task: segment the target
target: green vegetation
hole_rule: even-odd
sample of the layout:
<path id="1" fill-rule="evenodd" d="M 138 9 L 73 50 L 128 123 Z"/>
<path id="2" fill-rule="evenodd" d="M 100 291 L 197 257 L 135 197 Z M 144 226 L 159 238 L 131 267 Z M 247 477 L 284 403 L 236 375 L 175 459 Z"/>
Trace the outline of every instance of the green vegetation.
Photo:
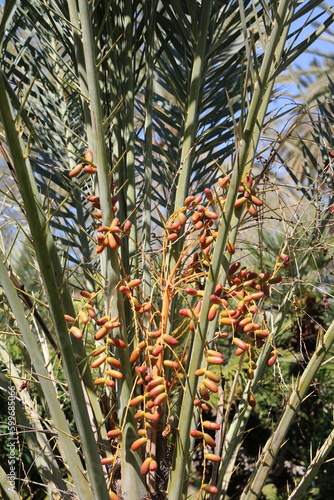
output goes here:
<path id="1" fill-rule="evenodd" d="M 1 447 L 0 488 L 5 499 L 156 500 L 208 499 L 279 500 L 330 498 L 332 478 L 334 338 L 332 291 L 333 271 L 333 158 L 334 88 L 330 58 L 300 71 L 294 64 L 321 35 L 331 36 L 333 10 L 319 1 L 225 1 L 218 0 L 132 1 L 128 0 L 47 2 L 9 0 L 4 4 L 0 23 L 1 57 L 0 88 L 1 215 L 0 402 Z"/>

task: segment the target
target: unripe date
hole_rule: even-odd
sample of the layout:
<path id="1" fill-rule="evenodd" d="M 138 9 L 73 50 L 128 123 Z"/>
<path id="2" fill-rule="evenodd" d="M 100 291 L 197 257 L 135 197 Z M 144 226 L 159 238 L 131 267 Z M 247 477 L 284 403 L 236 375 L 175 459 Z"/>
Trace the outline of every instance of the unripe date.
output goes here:
<path id="1" fill-rule="evenodd" d="M 140 472 L 142 475 L 146 475 L 150 471 L 149 466 L 152 460 L 152 458 L 151 457 L 147 457 L 142 464 L 140 468 Z"/>
<path id="2" fill-rule="evenodd" d="M 209 493 L 215 494 L 218 493 L 219 490 L 218 489 L 216 486 L 207 484 L 203 484 L 202 487 L 203 490 Z"/>
<path id="3" fill-rule="evenodd" d="M 214 430 L 220 430 L 220 425 L 218 423 L 210 421 L 204 421 L 203 423 L 203 427 L 207 429 Z"/>
<path id="4" fill-rule="evenodd" d="M 215 454 L 211 453 L 208 453 L 204 455 L 204 458 L 207 460 L 214 462 L 219 462 L 221 461 L 221 457 Z"/>
<path id="5" fill-rule="evenodd" d="M 142 437 L 134 441 L 134 442 L 131 446 L 131 450 L 134 451 L 138 450 L 139 449 L 144 446 L 147 442 L 147 437 Z"/>

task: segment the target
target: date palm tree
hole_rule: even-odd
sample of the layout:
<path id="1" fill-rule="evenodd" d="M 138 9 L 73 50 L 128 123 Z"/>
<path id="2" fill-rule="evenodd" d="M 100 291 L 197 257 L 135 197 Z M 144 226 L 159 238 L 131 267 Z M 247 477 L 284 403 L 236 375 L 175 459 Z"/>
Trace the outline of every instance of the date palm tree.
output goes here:
<path id="1" fill-rule="evenodd" d="M 295 289 L 288 279 L 268 322 L 265 301 L 282 280 L 281 270 L 296 267 L 302 280 L 310 258 L 306 251 L 301 260 L 291 262 L 286 241 L 278 248 L 270 268 L 249 269 L 243 241 L 259 238 L 279 212 L 263 199 L 267 191 L 277 192 L 278 177 L 272 154 L 279 155 L 280 145 L 271 141 L 272 152 L 263 141 L 263 132 L 272 125 L 271 106 L 276 78 L 327 29 L 333 20 L 333 12 L 319 1 L 203 1 L 57 0 L 48 3 L 10 0 L 3 5 L 0 33 L 2 51 L 0 81 L 1 152 L 6 164 L 2 174 L 3 238 L 0 273 L 7 324 L 0 347 L 4 373 L 0 380 L 4 395 L 15 385 L 17 432 L 26 431 L 21 444 L 30 458 L 31 469 L 15 467 L 26 475 L 11 488 L 3 468 L 0 479 L 5 499 L 38 494 L 40 498 L 118 499 L 166 498 L 176 500 L 189 497 L 191 481 L 198 498 L 225 498 L 244 430 L 265 373 L 277 360 L 276 336 L 280 334 Z M 240 498 L 250 500 L 259 496 L 300 403 L 331 346 L 334 332 L 331 324 L 286 403 L 281 421 L 268 442 Z M 326 235 L 327 212 L 311 226 L 302 216 L 304 204 L 297 202 L 288 224 L 298 215 L 313 247 Z M 230 382 L 224 374 L 224 356 L 240 360 Z M 305 39 L 302 30 L 320 18 L 322 23 Z M 195 448 L 201 463 L 199 476 L 193 466 Z M 297 192 L 304 188 L 296 178 Z M 315 200 L 315 184 L 309 194 Z M 231 410 L 239 402 L 233 419 Z"/>

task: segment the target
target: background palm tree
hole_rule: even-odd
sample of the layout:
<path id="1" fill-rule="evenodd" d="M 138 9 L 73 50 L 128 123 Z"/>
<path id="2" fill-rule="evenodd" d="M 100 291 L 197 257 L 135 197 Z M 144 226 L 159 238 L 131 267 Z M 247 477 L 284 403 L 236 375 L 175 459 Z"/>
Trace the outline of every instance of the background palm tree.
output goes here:
<path id="1" fill-rule="evenodd" d="M 2 176 L 4 242 L 1 281 L 5 294 L 3 310 L 8 319 L 1 350 L 4 371 L 16 388 L 18 429 L 33 428 L 20 444 L 27 450 L 22 473 L 29 479 L 27 487 L 17 484 L 24 496 L 98 498 L 166 498 L 170 500 L 185 498 L 193 475 L 198 497 L 225 498 L 244 430 L 264 375 L 268 360 L 285 330 L 285 317 L 297 292 L 294 279 L 315 281 L 306 277 L 313 254 L 308 249 L 326 246 L 331 192 L 325 187 L 327 170 L 318 168 L 316 182 L 310 178 L 306 159 L 298 173 L 279 134 L 265 142 L 264 133 L 276 126 L 269 110 L 276 78 L 332 23 L 333 11 L 317 1 L 291 2 L 153 1 L 149 2 L 117 1 L 88 3 L 83 0 L 55 1 L 50 5 L 16 0 L 5 3 L 0 28 L 1 43 L 0 110 L 3 129 L 2 150 L 7 167 Z M 260 303 L 262 327 L 270 325 L 271 337 L 257 353 L 256 365 L 245 349 L 224 394 L 220 386 L 228 376 L 216 361 L 208 372 L 210 350 L 220 350 L 235 361 L 230 339 L 237 333 L 228 325 L 229 339 L 217 334 L 216 322 L 208 313 L 220 282 L 222 298 L 239 286 L 230 267 L 237 262 L 254 270 L 257 290 L 269 295 L 268 286 L 279 270 L 288 269 L 287 280 L 269 305 Z M 333 328 L 327 323 L 328 330 L 306 367 L 300 384 L 292 393 L 274 438 L 272 457 L 265 446 L 268 469 L 259 460 L 241 498 L 258 498 L 293 418 L 291 404 L 298 407 L 333 341 Z M 196 477 L 191 461 L 196 427 L 201 433 L 204 460 Z M 321 149 L 323 136 L 308 107 L 306 111 L 318 134 L 312 137 L 325 162 L 330 144 Z M 202 425 L 205 419 L 216 420 L 215 446 Z M 289 239 L 276 239 L 266 262 L 266 242 L 274 230 Z M 246 201 L 235 210 L 240 185 L 258 207 Z M 302 32 L 320 16 L 321 24 L 303 41 Z M 316 157 L 304 140 L 299 142 L 304 159 Z M 259 262 L 250 264 L 248 242 L 259 251 Z M 9 499 L 19 495 L 7 488 L 4 469 L 0 480 Z M 202 400 L 209 396 L 212 409 L 206 402 L 194 405 L 199 383 Z M 188 314 L 195 323 L 193 333 L 182 318 Z M 8 377 L 0 378 L 4 394 L 9 392 Z M 319 184 L 326 197 L 323 206 L 319 202 Z M 46 346 L 44 336 L 52 338 L 56 348 Z M 103 319 L 107 315 L 111 326 L 104 332 Z M 331 105 L 317 107 L 324 117 Z M 201 296 L 201 313 L 192 301 Z M 205 192 L 206 200 L 187 199 Z M 293 186 L 281 186 L 289 174 Z M 196 233 L 196 217 L 204 226 Z M 146 369 L 149 378 L 138 384 Z M 43 436 L 52 435 L 52 447 Z M 61 462 L 61 475 L 53 473 Z M 310 465 L 311 478 L 317 467 Z"/>

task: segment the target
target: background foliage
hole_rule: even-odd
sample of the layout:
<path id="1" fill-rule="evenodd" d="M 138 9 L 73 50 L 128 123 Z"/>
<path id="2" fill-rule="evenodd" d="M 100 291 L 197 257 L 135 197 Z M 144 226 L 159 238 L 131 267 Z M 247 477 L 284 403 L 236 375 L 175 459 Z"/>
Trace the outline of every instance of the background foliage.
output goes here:
<path id="1" fill-rule="evenodd" d="M 331 495 L 333 378 L 332 276 L 333 238 L 333 64 L 324 54 L 304 70 L 294 63 L 322 34 L 331 40 L 332 9 L 319 1 L 157 1 L 43 2 L 11 0 L 2 5 L 0 96 L 2 170 L 1 175 L 1 305 L 0 382 L 2 441 L 0 483 L 4 498 L 162 498 L 321 499 Z M 250 347 L 238 357 L 233 339 L 250 337 L 208 317 L 217 283 L 222 283 L 224 297 L 240 286 L 248 297 L 252 289 L 235 281 L 231 266 L 238 264 L 257 275 L 253 278 L 262 292 L 257 319 L 270 336 L 262 347 L 255 337 L 256 367 L 249 358 Z M 7 402 L 10 385 L 15 385 L 17 430 L 16 492 L 10 492 L 5 481 L 8 471 Z M 144 366 L 156 381 L 161 375 L 166 399 L 152 407 L 128 405 L 143 389 L 136 383 Z M 218 381 L 205 402 L 202 378 L 194 372 L 208 366 L 208 349 L 222 352 L 225 363 L 209 365 Z M 210 437 L 196 442 L 189 434 L 208 420 L 219 424 L 219 431 L 207 431 L 216 442 L 211 448 Z M 94 366 L 94 348 L 107 347 L 114 364 Z M 112 330 L 103 338 L 95 338 L 103 316 L 114 317 Z M 111 232 L 117 243 L 98 237 L 99 224 L 109 228 L 113 221 L 117 229 Z M 246 202 L 235 209 L 235 202 L 247 191 L 261 200 L 256 207 Z M 146 457 L 156 461 L 158 469 L 145 475 L 140 472 Z M 159 422 L 134 417 L 143 407 L 150 415 L 159 413 Z M 160 338 L 149 336 L 157 329 L 179 341 L 177 345 Z M 203 304 L 195 319 L 196 298 L 185 290 L 194 287 Z M 79 333 L 65 322 L 64 315 L 74 316 Z M 189 330 L 189 319 L 179 309 L 191 311 L 195 331 Z M 147 437 L 143 447 L 130 451 L 135 440 Z M 273 366 L 266 365 L 273 351 L 279 356 Z M 195 212 L 205 226 L 195 231 Z M 135 279 L 141 282 L 130 291 L 123 288 Z M 185 198 L 203 195 L 197 204 Z M 271 284 L 268 280 L 279 275 L 283 281 Z M 152 350 L 163 345 L 163 353 L 154 354 Z M 214 452 L 222 461 L 206 458 Z"/>

